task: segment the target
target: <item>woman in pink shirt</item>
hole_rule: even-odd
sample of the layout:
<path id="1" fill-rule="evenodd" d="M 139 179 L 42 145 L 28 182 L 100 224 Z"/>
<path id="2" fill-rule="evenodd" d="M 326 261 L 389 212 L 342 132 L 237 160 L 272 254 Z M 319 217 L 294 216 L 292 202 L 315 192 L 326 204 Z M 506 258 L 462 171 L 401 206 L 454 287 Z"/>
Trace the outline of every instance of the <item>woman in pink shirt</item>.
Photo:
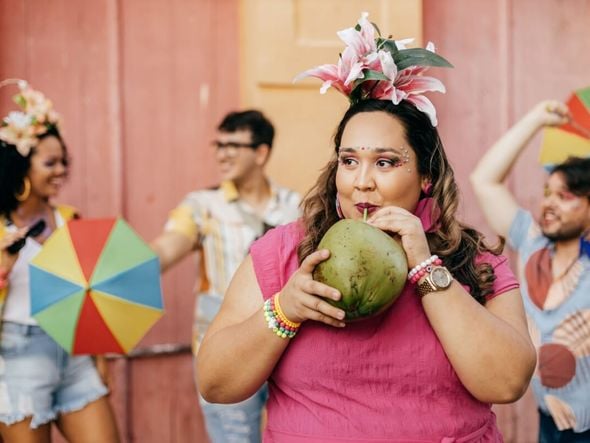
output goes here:
<path id="1" fill-rule="evenodd" d="M 457 221 L 458 190 L 435 125 L 434 107 L 424 106 L 424 97 L 395 101 L 374 95 L 382 85 L 376 84 L 360 99 L 356 98 L 340 122 L 335 137 L 335 153 L 304 203 L 302 220 L 275 229 L 256 242 L 231 283 L 222 306 L 199 350 L 197 365 L 200 392 L 209 402 L 232 403 L 246 399 L 268 379 L 270 391 L 265 441 L 285 443 L 308 442 L 502 442 L 490 404 L 516 401 L 526 390 L 535 365 L 535 352 L 530 340 L 516 280 L 498 250 L 485 246 L 481 234 Z M 363 321 L 344 323 L 344 312 L 325 301 L 340 298 L 340 292 L 312 279 L 313 268 L 329 257 L 329 251 L 316 249 L 323 234 L 341 218 L 362 219 L 366 207 L 369 213 L 368 223 L 400 238 L 412 275 L 398 300 L 384 313 Z M 364 15 L 354 32 L 369 34 Z"/>

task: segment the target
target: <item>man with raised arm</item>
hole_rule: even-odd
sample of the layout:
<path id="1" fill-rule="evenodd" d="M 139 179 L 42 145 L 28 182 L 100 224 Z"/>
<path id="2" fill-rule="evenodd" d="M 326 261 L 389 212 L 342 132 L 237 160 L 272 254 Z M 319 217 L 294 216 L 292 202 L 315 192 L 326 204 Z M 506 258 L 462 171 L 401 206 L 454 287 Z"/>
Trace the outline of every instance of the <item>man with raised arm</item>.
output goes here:
<path id="1" fill-rule="evenodd" d="M 585 237 L 590 229 L 590 158 L 571 157 L 551 170 L 545 182 L 539 217 L 536 221 L 531 213 L 521 208 L 505 183 L 517 159 L 534 135 L 543 127 L 562 125 L 571 119 L 565 104 L 553 101 L 545 101 L 537 105 L 500 138 L 481 159 L 470 178 L 481 207 L 488 222 L 497 234 L 507 238 L 510 245 L 518 254 L 518 265 L 521 277 L 521 288 L 527 313 L 530 333 L 538 352 L 538 364 L 532 383 L 540 414 L 539 441 L 543 443 L 556 442 L 590 442 L 590 261 Z"/>

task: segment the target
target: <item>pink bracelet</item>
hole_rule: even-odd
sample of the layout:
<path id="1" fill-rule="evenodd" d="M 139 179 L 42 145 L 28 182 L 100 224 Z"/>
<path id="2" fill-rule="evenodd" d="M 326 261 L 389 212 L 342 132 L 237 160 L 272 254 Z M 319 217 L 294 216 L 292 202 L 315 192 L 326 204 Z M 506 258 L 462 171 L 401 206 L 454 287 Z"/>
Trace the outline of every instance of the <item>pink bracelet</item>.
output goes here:
<path id="1" fill-rule="evenodd" d="M 417 265 L 409 271 L 408 276 L 408 280 L 413 283 L 415 283 L 421 279 L 426 273 L 430 271 L 432 265 L 442 265 L 442 260 L 436 255 L 432 255 L 430 258 L 421 263 Z"/>

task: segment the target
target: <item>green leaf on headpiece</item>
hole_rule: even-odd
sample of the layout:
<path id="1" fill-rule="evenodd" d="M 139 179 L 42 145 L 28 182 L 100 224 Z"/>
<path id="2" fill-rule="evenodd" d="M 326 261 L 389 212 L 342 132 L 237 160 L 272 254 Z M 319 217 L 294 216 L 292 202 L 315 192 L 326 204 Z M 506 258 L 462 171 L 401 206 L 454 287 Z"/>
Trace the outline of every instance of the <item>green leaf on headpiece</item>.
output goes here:
<path id="1" fill-rule="evenodd" d="M 20 94 L 16 94 L 13 98 L 13 101 L 20 107 L 24 109 L 26 106 L 26 101 L 24 97 Z"/>
<path id="2" fill-rule="evenodd" d="M 363 70 L 364 77 L 358 80 L 359 84 L 365 81 L 374 80 L 383 80 L 388 81 L 390 80 L 386 75 L 379 71 L 371 70 L 365 70 L 364 72 Z"/>
<path id="3" fill-rule="evenodd" d="M 440 55 L 423 48 L 412 48 L 410 49 L 399 50 L 396 54 L 392 53 L 394 61 L 398 69 L 401 70 L 413 66 L 451 67 L 453 67 L 453 65 Z"/>
<path id="4" fill-rule="evenodd" d="M 381 71 L 370 70 L 363 70 L 364 77 L 359 79 L 355 80 L 353 88 L 349 95 L 349 99 L 352 104 L 364 99 L 370 97 L 370 91 L 365 89 L 361 86 L 364 82 L 369 81 L 392 81 L 385 75 Z M 377 85 L 375 82 L 375 86 Z"/>
<path id="5" fill-rule="evenodd" d="M 354 28 L 356 31 L 360 32 L 361 30 L 361 26 L 358 24 L 356 24 Z"/>
<path id="6" fill-rule="evenodd" d="M 377 50 L 384 50 L 390 52 L 393 56 L 399 52 L 399 50 L 396 45 L 395 40 L 387 39 L 379 37 L 377 40 Z"/>

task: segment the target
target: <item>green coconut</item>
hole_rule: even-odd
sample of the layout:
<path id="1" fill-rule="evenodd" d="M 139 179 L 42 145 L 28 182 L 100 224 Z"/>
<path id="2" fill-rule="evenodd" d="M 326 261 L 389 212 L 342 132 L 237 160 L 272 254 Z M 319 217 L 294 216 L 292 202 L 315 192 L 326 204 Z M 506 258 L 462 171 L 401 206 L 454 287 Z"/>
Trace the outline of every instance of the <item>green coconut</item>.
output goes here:
<path id="1" fill-rule="evenodd" d="M 405 285 L 408 271 L 407 259 L 401 244 L 385 232 L 362 221 L 343 219 L 333 225 L 325 234 L 319 244 L 318 249 L 328 249 L 331 253 L 328 259 L 316 266 L 313 275 L 314 279 L 340 291 L 342 298 L 338 301 L 326 299 L 331 304 L 345 311 L 346 315 L 345 319 L 349 321 L 372 317 L 384 311 L 394 303 L 401 293 Z"/>

